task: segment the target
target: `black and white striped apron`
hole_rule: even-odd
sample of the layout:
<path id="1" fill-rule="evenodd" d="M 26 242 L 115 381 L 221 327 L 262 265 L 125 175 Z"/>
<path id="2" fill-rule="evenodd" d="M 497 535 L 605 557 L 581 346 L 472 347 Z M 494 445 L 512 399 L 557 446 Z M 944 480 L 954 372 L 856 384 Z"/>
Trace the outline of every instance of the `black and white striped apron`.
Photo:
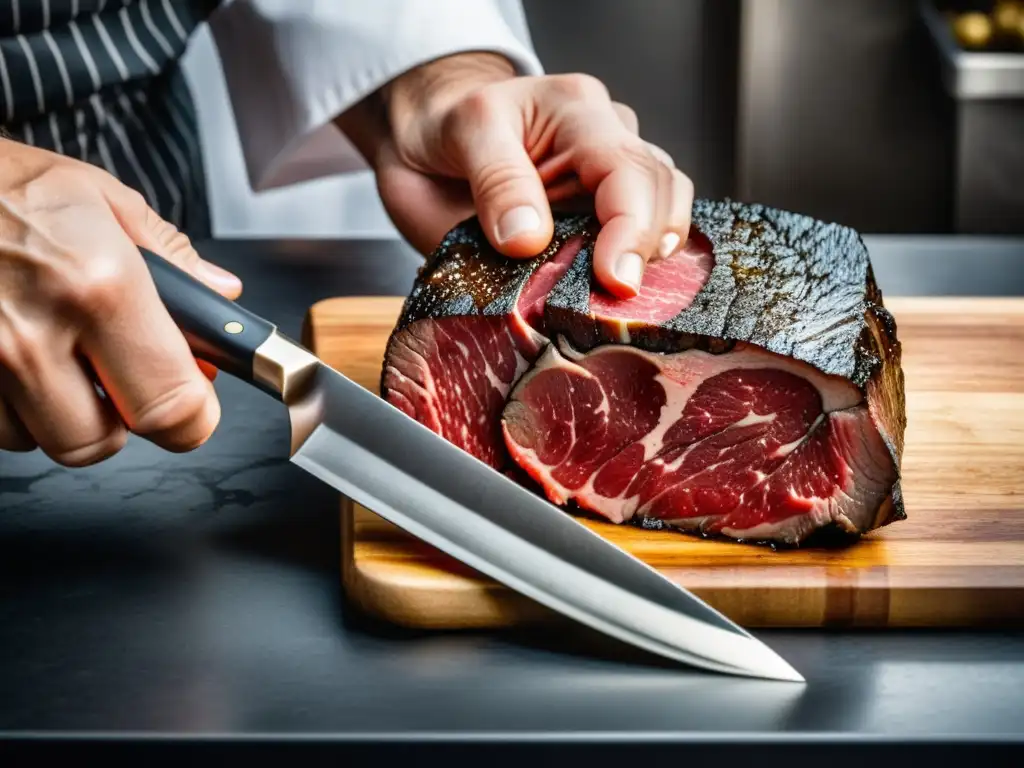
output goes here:
<path id="1" fill-rule="evenodd" d="M 198 125 L 192 98 L 178 61 L 193 31 L 218 4 L 220 0 L 0 0 L 0 124 L 17 140 L 100 166 L 145 196 L 152 208 L 195 239 L 210 235 L 210 222 Z"/>

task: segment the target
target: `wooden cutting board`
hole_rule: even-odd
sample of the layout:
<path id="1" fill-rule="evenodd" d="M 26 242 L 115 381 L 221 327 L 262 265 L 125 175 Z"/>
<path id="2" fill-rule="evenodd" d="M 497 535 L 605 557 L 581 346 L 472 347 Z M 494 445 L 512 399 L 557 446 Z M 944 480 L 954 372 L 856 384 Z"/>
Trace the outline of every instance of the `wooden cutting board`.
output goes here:
<path id="1" fill-rule="evenodd" d="M 650 531 L 585 519 L 584 523 L 702 597 L 737 622 L 747 627 L 850 626 L 981 626 L 1024 622 L 1024 299 L 896 298 L 886 301 L 897 320 L 904 351 L 908 414 L 903 485 L 908 519 L 871 533 L 849 548 L 773 551 L 768 547 L 703 540 L 672 531 Z M 342 499 L 342 580 L 348 599 L 368 612 L 401 625 L 431 628 L 499 627 L 553 618 L 547 610 L 471 570 L 359 506 Z M 329 299 L 310 308 L 303 339 L 326 362 L 377 393 L 383 349 L 400 310 L 401 299 L 391 297 Z"/>

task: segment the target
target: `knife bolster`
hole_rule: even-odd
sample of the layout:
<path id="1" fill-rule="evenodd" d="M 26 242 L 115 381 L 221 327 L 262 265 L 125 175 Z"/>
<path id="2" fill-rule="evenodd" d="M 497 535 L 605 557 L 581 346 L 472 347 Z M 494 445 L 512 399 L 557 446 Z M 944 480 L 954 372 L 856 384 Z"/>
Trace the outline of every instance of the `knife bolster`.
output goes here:
<path id="1" fill-rule="evenodd" d="M 318 358 L 298 344 L 276 330 L 255 351 L 253 363 L 253 375 L 254 381 L 280 398 L 287 406 L 302 398 L 320 363 Z"/>

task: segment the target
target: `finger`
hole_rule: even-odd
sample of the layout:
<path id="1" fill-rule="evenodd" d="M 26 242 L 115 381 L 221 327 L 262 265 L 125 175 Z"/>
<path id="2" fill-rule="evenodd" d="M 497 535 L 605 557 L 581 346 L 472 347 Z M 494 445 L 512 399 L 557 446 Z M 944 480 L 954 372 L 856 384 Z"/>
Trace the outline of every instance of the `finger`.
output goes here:
<path id="1" fill-rule="evenodd" d="M 196 363 L 201 371 L 211 382 L 216 379 L 218 372 L 217 368 L 204 360 L 196 358 Z"/>
<path id="2" fill-rule="evenodd" d="M 103 174 L 102 190 L 122 228 L 135 244 L 162 256 L 227 298 L 234 300 L 242 294 L 242 282 L 236 275 L 200 257 L 187 236 L 161 217 L 149 206 L 141 195 L 108 175 Z"/>
<path id="3" fill-rule="evenodd" d="M 628 106 L 614 101 L 611 105 L 623 124 L 629 131 L 635 135 L 639 134 L 638 116 L 634 110 Z"/>
<path id="4" fill-rule="evenodd" d="M 127 433 L 116 413 L 100 398 L 91 379 L 75 355 L 70 342 L 49 340 L 46 344 L 23 344 L 15 354 L 20 358 L 7 370 L 0 371 L 0 392 L 30 436 L 51 459 L 60 464 L 71 467 L 82 467 L 101 461 L 117 453 L 125 445 Z M 17 379 L 10 370 L 19 371 Z"/>
<path id="5" fill-rule="evenodd" d="M 627 105 L 617 102 L 613 102 L 612 107 L 622 123 L 632 134 L 639 135 L 639 128 L 638 117 L 635 111 Z M 658 146 L 650 142 L 647 142 L 647 148 L 657 159 L 671 168 L 675 168 L 675 164 L 670 155 Z"/>
<path id="6" fill-rule="evenodd" d="M 220 419 L 220 407 L 210 380 L 197 363 L 182 335 L 160 302 L 152 283 L 147 281 L 145 266 L 134 271 L 135 292 L 119 307 L 112 307 L 105 323 L 91 328 L 83 335 L 82 345 L 96 370 L 97 376 L 127 427 L 133 432 L 168 450 L 181 452 L 194 449 L 206 442 L 216 429 Z"/>
<path id="7" fill-rule="evenodd" d="M 592 143 L 583 145 L 578 159 L 580 179 L 586 188 L 594 191 L 595 212 L 601 224 L 601 230 L 595 243 L 594 272 L 599 283 L 618 298 L 630 298 L 638 292 L 646 262 L 657 253 L 657 248 L 671 205 L 671 171 L 663 164 L 656 161 L 641 140 L 630 134 L 613 143 Z"/>
<path id="8" fill-rule="evenodd" d="M 187 242 L 160 224 L 159 217 L 149 212 L 143 198 L 114 180 L 99 183 L 117 219 L 80 244 L 80 249 L 91 257 L 83 259 L 76 304 L 79 308 L 80 348 L 124 424 L 132 432 L 170 451 L 187 451 L 202 445 L 213 433 L 220 419 L 220 406 L 210 379 L 203 373 L 185 339 L 161 301 L 137 245 L 149 246 L 157 255 L 174 257 L 179 265 L 202 279 L 201 261 Z M 236 293 L 240 286 L 221 283 L 219 287 L 224 294 Z"/>
<path id="9" fill-rule="evenodd" d="M 0 450 L 18 452 L 30 451 L 36 448 L 37 446 L 31 435 L 21 422 L 13 408 L 0 399 Z"/>
<path id="10" fill-rule="evenodd" d="M 639 135 L 639 128 L 638 117 L 635 111 L 627 105 L 615 102 L 611 105 L 623 124 L 632 134 Z M 647 141 L 647 148 L 655 158 L 666 165 L 670 168 L 676 167 L 673 159 L 665 150 L 653 143 Z"/>
<path id="11" fill-rule="evenodd" d="M 559 154 L 547 157 L 539 161 L 536 166 L 537 172 L 543 184 L 549 188 L 553 185 L 569 177 L 576 178 L 576 170 L 573 164 L 574 157 L 572 151 L 564 151 Z"/>
<path id="12" fill-rule="evenodd" d="M 132 286 L 118 302 L 110 302 L 106 309 L 104 322 L 92 325 L 83 332 L 82 346 L 96 370 L 96 374 L 124 422 L 131 431 L 170 451 L 189 451 L 205 443 L 215 430 L 220 418 L 220 407 L 210 380 L 202 371 L 182 334 L 162 304 L 142 259 L 131 252 L 132 244 L 126 239 L 121 245 L 124 283 Z"/>
<path id="13" fill-rule="evenodd" d="M 237 276 L 212 263 L 201 258 L 186 235 L 161 217 L 135 191 L 115 181 L 104 186 L 105 195 L 126 234 L 138 245 L 162 256 L 198 279 L 227 298 L 235 300 L 242 294 L 242 282 Z M 216 367 L 204 361 L 195 359 L 204 376 L 211 381 L 215 380 L 218 372 Z"/>
<path id="14" fill-rule="evenodd" d="M 521 116 L 506 115 L 484 102 L 471 102 L 450 125 L 450 138 L 454 143 L 458 163 L 468 182 L 479 219 L 489 240 L 499 252 L 511 257 L 533 257 L 545 249 L 553 236 L 553 220 L 542 180 L 523 143 L 523 138 L 513 126 L 521 124 Z"/>
<path id="15" fill-rule="evenodd" d="M 684 174 L 674 169 L 672 173 L 672 184 L 671 205 L 665 230 L 659 242 L 658 257 L 667 258 L 679 249 L 688 240 L 692 217 L 692 208 L 694 197 L 694 186 L 691 180 Z"/>
<path id="16" fill-rule="evenodd" d="M 676 166 L 675 163 L 671 156 L 664 150 L 653 143 L 647 142 L 647 148 L 655 158 L 670 168 L 675 170 Z"/>

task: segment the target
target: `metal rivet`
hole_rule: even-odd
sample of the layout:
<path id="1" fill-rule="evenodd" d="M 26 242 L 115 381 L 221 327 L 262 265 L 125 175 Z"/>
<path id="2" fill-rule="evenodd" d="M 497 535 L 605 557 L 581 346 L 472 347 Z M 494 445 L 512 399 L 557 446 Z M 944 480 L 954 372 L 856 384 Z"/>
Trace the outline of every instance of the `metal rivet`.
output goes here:
<path id="1" fill-rule="evenodd" d="M 244 326 L 240 322 L 234 321 L 230 321 L 224 325 L 224 330 L 229 334 L 236 335 L 242 333 L 244 330 Z"/>

